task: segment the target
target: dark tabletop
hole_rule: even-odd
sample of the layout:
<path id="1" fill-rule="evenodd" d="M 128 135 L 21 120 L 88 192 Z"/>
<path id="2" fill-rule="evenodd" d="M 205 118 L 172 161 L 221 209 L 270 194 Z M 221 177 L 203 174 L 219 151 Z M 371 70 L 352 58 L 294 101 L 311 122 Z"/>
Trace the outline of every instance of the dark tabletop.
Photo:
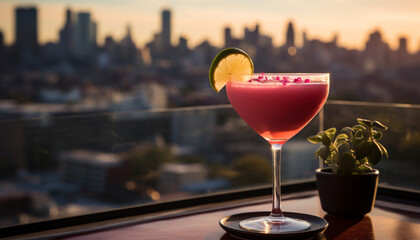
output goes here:
<path id="1" fill-rule="evenodd" d="M 271 199 L 268 197 L 263 199 L 251 199 L 238 202 L 205 206 L 198 209 L 181 211 L 161 215 L 157 218 L 149 218 L 149 220 L 102 229 L 97 231 L 68 236 L 62 239 L 81 240 L 104 240 L 108 239 L 127 240 L 156 240 L 189 239 L 222 240 L 237 239 L 227 234 L 219 225 L 219 220 L 226 216 L 238 213 L 260 211 L 269 211 L 271 207 Z M 411 240 L 420 239 L 420 208 L 388 201 L 376 201 L 374 210 L 363 218 L 355 219 L 334 217 L 325 213 L 321 208 L 318 196 L 314 191 L 283 196 L 282 207 L 284 211 L 304 213 L 322 217 L 329 222 L 329 226 L 325 232 L 316 236 L 315 239 L 357 239 L 400 240 L 404 239 Z"/>

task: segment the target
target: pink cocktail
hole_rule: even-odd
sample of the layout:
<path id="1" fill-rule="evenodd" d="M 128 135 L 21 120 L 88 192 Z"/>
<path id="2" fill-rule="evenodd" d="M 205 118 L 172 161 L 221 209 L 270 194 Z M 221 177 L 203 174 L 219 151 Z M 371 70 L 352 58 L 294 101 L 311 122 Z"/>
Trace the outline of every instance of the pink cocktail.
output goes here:
<path id="1" fill-rule="evenodd" d="M 319 82 L 297 83 L 287 83 L 271 81 L 266 83 L 262 82 L 237 82 L 231 81 L 227 83 L 227 94 L 230 102 L 235 110 L 248 125 L 264 138 L 271 143 L 283 143 L 292 137 L 302 129 L 318 112 L 326 101 L 328 94 L 328 83 Z"/>
<path id="2" fill-rule="evenodd" d="M 244 229 L 257 232 L 268 233 L 273 232 L 278 233 L 299 232 L 310 228 L 310 223 L 304 220 L 285 217 L 282 212 L 280 206 L 280 173 L 281 149 L 284 143 L 291 138 L 310 122 L 313 117 L 317 114 L 324 104 L 328 96 L 329 88 L 329 74 L 314 73 L 290 74 L 263 74 L 245 75 L 232 75 L 226 85 L 227 96 L 234 109 L 247 124 L 271 144 L 273 159 L 273 204 L 270 216 L 247 219 L 241 221 L 240 226 Z"/>

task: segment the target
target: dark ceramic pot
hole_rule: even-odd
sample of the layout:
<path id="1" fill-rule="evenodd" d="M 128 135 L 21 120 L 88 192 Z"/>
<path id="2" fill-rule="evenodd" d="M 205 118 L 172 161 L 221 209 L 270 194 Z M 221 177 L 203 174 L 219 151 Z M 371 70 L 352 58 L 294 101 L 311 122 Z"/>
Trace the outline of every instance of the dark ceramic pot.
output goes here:
<path id="1" fill-rule="evenodd" d="M 376 168 L 373 172 L 356 175 L 341 175 L 333 174 L 330 168 L 316 169 L 316 178 L 322 209 L 331 215 L 353 217 L 362 217 L 373 209 L 376 196 L 379 172 Z"/>

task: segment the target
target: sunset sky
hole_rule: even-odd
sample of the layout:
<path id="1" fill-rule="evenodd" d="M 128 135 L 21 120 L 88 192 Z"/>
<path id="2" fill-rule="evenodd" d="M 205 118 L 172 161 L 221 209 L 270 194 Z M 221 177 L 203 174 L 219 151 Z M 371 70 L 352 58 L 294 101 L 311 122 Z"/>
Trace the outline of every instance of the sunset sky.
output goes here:
<path id="1" fill-rule="evenodd" d="M 223 42 L 223 30 L 224 26 L 230 26 L 235 37 L 242 37 L 244 26 L 253 27 L 259 22 L 261 31 L 273 38 L 274 45 L 278 46 L 284 44 L 287 22 L 293 20 L 295 27 L 296 39 L 298 46 L 302 41 L 302 32 L 306 30 L 308 37 L 324 40 L 331 40 L 335 33 L 339 35 L 339 44 L 349 48 L 363 49 L 369 33 L 377 29 L 381 31 L 384 39 L 395 49 L 398 45 L 398 38 L 404 36 L 408 38 L 409 50 L 413 52 L 419 50 L 420 44 L 420 1 L 416 0 L 316 0 L 279 0 L 275 1 L 261 0 L 243 0 L 239 1 L 215 0 L 102 0 L 41 0 L 23 1 L 0 0 L 0 30 L 4 32 L 6 44 L 14 42 L 14 10 L 17 5 L 35 5 L 38 9 L 38 23 L 39 39 L 41 43 L 58 40 L 58 30 L 64 25 L 66 7 L 70 7 L 74 12 L 81 11 L 90 11 L 94 20 L 98 23 L 98 40 L 101 45 L 106 35 L 111 35 L 117 40 L 121 39 L 125 33 L 126 26 L 129 22 L 132 26 L 133 38 L 139 47 L 144 47 L 144 44 L 153 38 L 153 34 L 160 31 L 160 18 L 162 9 L 167 8 L 172 9 L 172 43 L 176 44 L 180 35 L 188 38 L 190 48 L 207 39 L 214 45 L 221 46 Z"/>

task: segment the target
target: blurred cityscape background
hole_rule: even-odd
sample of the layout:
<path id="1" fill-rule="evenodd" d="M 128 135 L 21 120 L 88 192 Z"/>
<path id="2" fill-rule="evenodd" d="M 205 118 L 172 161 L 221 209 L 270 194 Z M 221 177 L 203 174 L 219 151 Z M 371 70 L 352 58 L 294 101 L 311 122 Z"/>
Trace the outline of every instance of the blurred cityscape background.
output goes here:
<path id="1" fill-rule="evenodd" d="M 63 7 L 61 27 L 56 41 L 41 43 L 38 10 L 36 5 L 17 5 L 0 11 L 13 11 L 13 21 L 7 22 L 13 29 L 13 42 L 6 44 L 5 33 L 0 28 L 0 227 L 80 214 L 161 200 L 170 200 L 198 194 L 269 184 L 272 179 L 269 146 L 241 120 L 229 105 L 225 93 L 215 93 L 208 84 L 208 70 L 214 56 L 224 47 L 239 47 L 248 52 L 253 59 L 256 72 L 331 72 L 330 101 L 324 109 L 324 118 L 317 118 L 284 148 L 283 177 L 284 182 L 312 179 L 319 162 L 313 159 L 314 146 L 305 141 L 305 137 L 316 133 L 320 127 L 354 125 L 356 117 L 376 119 L 390 126 L 389 135 L 383 139 L 389 149 L 391 158 L 380 163 L 382 184 L 420 190 L 420 184 L 414 180 L 419 178 L 420 164 L 415 162 L 420 142 L 420 129 L 417 125 L 420 114 L 420 49 L 408 50 L 408 37 L 396 36 L 398 44 L 394 49 L 386 42 L 380 29 L 370 31 L 362 49 L 352 49 L 339 44 L 339 32 L 329 40 L 310 38 L 308 33 L 297 34 L 295 27 L 299 19 L 278 23 L 286 26 L 286 31 L 271 33 L 261 32 L 262 24 L 244 27 L 241 34 L 234 35 L 239 26 L 220 26 L 223 36 L 222 45 L 214 45 L 207 38 L 193 47 L 186 36 L 173 36 L 174 10 L 163 8 L 157 12 L 159 31 L 151 34 L 152 40 L 143 45 L 136 44 L 130 23 L 125 26 L 125 36 L 118 39 L 110 35 L 99 41 L 97 32 L 102 23 L 95 20 L 95 11 L 78 11 Z M 271 34 L 280 34 L 283 44 L 275 45 Z M 178 37 L 177 44 L 171 40 Z"/>

